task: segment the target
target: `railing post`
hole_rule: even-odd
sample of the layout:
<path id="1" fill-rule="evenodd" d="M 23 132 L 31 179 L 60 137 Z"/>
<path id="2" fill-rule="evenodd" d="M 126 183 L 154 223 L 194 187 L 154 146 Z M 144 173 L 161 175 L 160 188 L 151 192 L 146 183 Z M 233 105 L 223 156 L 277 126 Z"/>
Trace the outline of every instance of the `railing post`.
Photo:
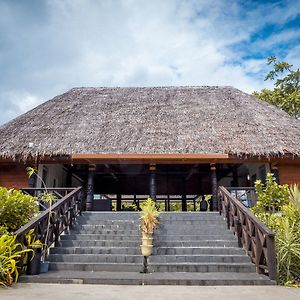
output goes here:
<path id="1" fill-rule="evenodd" d="M 243 247 L 242 240 L 242 228 L 240 220 L 236 217 L 235 219 L 236 225 L 236 230 L 238 241 L 238 247 L 242 248 Z"/>
<path id="2" fill-rule="evenodd" d="M 58 247 L 59 245 L 59 226 L 60 222 L 58 218 L 57 217 L 54 223 L 54 243 L 55 247 Z"/>
<path id="3" fill-rule="evenodd" d="M 269 277 L 271 280 L 277 280 L 276 267 L 276 263 L 275 244 L 275 237 L 273 236 L 268 235 L 266 236 L 267 252 L 267 265 L 268 269 Z"/>
<path id="4" fill-rule="evenodd" d="M 220 191 L 218 194 L 218 207 L 219 215 L 223 214 L 222 213 L 222 195 Z"/>
<path id="5" fill-rule="evenodd" d="M 229 206 L 227 203 L 225 206 L 225 213 L 227 224 L 227 229 L 230 229 L 230 223 L 229 210 Z"/>
<path id="6" fill-rule="evenodd" d="M 262 274 L 263 272 L 263 271 L 260 266 L 260 262 L 262 250 L 262 246 L 261 243 L 259 236 L 259 231 L 257 227 L 255 227 L 255 248 L 257 249 L 253 249 L 255 253 L 255 261 L 256 269 L 257 273 Z"/>

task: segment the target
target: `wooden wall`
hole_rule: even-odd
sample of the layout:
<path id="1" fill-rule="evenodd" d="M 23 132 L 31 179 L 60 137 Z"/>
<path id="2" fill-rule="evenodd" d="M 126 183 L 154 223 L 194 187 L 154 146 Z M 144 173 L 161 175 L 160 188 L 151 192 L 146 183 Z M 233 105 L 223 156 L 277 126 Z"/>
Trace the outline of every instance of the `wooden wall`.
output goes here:
<path id="1" fill-rule="evenodd" d="M 14 188 L 19 188 L 28 187 L 28 176 L 26 172 L 25 167 L 24 165 L 0 165 L 0 185 L 1 187 Z"/>
<path id="2" fill-rule="evenodd" d="M 279 178 L 280 184 L 298 184 L 300 187 L 300 165 L 278 165 Z"/>

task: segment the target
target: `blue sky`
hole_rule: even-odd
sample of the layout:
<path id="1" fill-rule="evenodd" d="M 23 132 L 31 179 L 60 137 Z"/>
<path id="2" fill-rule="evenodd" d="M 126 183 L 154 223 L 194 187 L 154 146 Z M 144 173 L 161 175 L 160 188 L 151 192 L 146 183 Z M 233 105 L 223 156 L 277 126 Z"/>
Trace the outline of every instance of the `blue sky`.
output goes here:
<path id="1" fill-rule="evenodd" d="M 123 0 L 0 0 L 0 125 L 43 102 L 75 86 L 153 86 L 176 85 L 230 85 L 249 93 L 273 85 L 262 80 L 268 69 L 265 62 L 268 56 L 274 55 L 299 67 L 300 63 L 300 1 L 216 0 Z"/>

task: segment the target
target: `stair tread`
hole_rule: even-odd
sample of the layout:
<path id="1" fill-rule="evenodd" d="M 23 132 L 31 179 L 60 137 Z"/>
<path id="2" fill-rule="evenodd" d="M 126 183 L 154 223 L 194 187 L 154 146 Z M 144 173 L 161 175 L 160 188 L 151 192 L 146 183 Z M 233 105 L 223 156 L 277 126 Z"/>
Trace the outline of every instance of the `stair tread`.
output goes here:
<path id="1" fill-rule="evenodd" d="M 56 278 L 60 279 L 65 278 L 82 279 L 86 278 L 105 279 L 109 278 L 112 279 L 166 279 L 189 280 L 204 280 L 208 279 L 213 280 L 256 280 L 265 281 L 269 283 L 273 283 L 265 275 L 254 273 L 240 273 L 218 272 L 208 272 L 204 273 L 194 272 L 159 272 L 146 274 L 137 272 L 116 272 L 84 271 L 50 271 L 47 273 L 42 273 L 38 275 L 30 276 L 22 276 L 21 281 L 26 277 L 30 279 L 39 278 Z"/>
<path id="2" fill-rule="evenodd" d="M 164 266 L 177 265 L 181 266 L 182 265 L 203 266 L 209 265 L 212 266 L 229 266 L 227 265 L 234 266 L 253 266 L 253 264 L 249 262 L 245 263 L 241 262 L 242 263 L 234 263 L 230 262 L 226 263 L 220 262 L 165 262 L 161 263 L 157 262 L 149 262 L 149 265 L 154 266 Z M 82 264 L 87 265 L 85 264 L 90 265 L 90 264 L 95 265 L 119 265 L 119 264 L 131 266 L 129 265 L 142 265 L 139 263 L 134 263 L 106 262 L 49 262 L 52 264 L 61 264 L 80 265 Z"/>

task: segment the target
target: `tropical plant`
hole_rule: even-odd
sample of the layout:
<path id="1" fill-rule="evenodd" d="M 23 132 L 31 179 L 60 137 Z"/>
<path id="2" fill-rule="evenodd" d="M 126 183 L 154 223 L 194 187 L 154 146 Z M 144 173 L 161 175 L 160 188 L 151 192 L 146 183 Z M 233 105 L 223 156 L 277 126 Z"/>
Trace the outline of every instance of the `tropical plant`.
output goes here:
<path id="1" fill-rule="evenodd" d="M 147 199 L 147 200 L 140 205 L 141 210 L 140 213 L 141 227 L 142 231 L 149 234 L 153 234 L 154 230 L 158 224 L 158 219 L 159 213 L 156 206 L 154 201 L 150 198 Z"/>
<path id="2" fill-rule="evenodd" d="M 7 190 L 9 189 L 0 186 L 0 226 L 5 226 L 8 232 L 14 232 L 22 226 L 29 222 L 38 212 L 38 207 L 37 198 L 27 195 L 23 194 L 21 191 L 13 189 Z"/>
<path id="3" fill-rule="evenodd" d="M 260 212 L 264 212 L 271 211 L 275 212 L 283 206 L 283 205 L 288 203 L 290 192 L 288 184 L 280 185 L 278 184 L 273 174 L 271 173 L 267 173 L 266 178 L 266 182 L 264 185 L 260 179 L 255 182 L 255 187 L 258 197 L 258 201 L 256 207 L 254 211 Z"/>
<path id="4" fill-rule="evenodd" d="M 19 270 L 17 264 L 24 254 L 33 251 L 30 249 L 25 249 L 21 244 L 16 242 L 16 235 L 4 234 L 0 236 L 0 285 L 5 286 L 12 286 L 13 282 L 17 282 L 19 275 Z"/>
<path id="5" fill-rule="evenodd" d="M 281 185 L 275 184 L 273 175 L 268 173 L 266 186 L 262 186 L 260 182 L 256 183 L 256 186 L 259 200 L 256 206 L 252 209 L 256 216 L 270 228 L 275 232 L 275 242 L 277 262 L 277 269 L 278 279 L 280 283 L 285 284 L 288 282 L 293 283 L 300 281 L 300 227 L 300 189 L 296 186 L 289 188 L 285 185 Z"/>
<path id="6" fill-rule="evenodd" d="M 47 187 L 45 183 L 38 173 L 37 170 L 31 167 L 27 167 L 27 171 L 29 178 L 34 175 L 40 180 L 45 190 L 41 197 L 41 201 L 44 203 L 48 203 L 49 205 L 49 212 L 48 216 L 46 233 L 45 237 L 45 241 L 42 248 L 42 262 L 44 262 L 47 254 L 48 248 L 48 244 L 49 234 L 51 222 L 51 218 L 53 214 L 52 209 L 53 202 L 56 200 L 56 196 L 53 194 L 48 192 Z"/>

